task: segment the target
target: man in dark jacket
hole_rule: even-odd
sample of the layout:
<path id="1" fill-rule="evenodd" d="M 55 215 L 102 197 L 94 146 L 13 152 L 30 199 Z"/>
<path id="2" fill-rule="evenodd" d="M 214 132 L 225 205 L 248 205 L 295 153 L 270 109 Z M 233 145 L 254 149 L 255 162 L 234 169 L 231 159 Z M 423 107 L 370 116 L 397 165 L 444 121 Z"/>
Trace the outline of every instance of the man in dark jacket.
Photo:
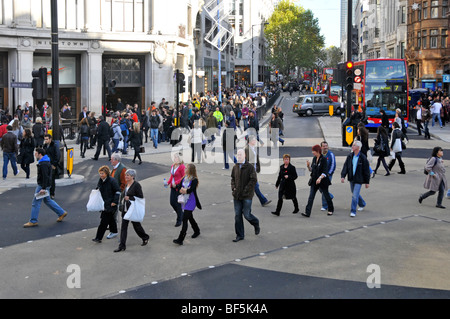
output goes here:
<path id="1" fill-rule="evenodd" d="M 46 151 L 46 155 L 50 158 L 51 168 L 52 168 L 51 173 L 51 180 L 50 195 L 53 200 L 55 196 L 55 180 L 57 175 L 59 175 L 58 170 L 60 159 L 60 151 L 58 147 L 52 139 L 52 137 L 49 133 L 44 136 L 44 150 Z"/>
<path id="2" fill-rule="evenodd" d="M 3 179 L 5 180 L 7 176 L 8 169 L 7 169 L 9 161 L 10 161 L 14 172 L 14 176 L 18 174 L 16 154 L 18 150 L 17 136 L 12 132 L 12 126 L 7 125 L 6 130 L 7 128 L 7 133 L 3 135 L 0 144 L 3 151 Z"/>
<path id="3" fill-rule="evenodd" d="M 41 148 L 37 148 L 35 152 L 35 156 L 38 162 L 37 165 L 37 183 L 38 185 L 35 191 L 35 196 L 32 203 L 31 216 L 30 221 L 26 223 L 23 227 L 26 228 L 33 227 L 38 225 L 38 217 L 42 201 L 52 210 L 58 215 L 57 222 L 61 222 L 67 215 L 67 214 L 55 201 L 50 198 L 49 194 L 51 183 L 51 174 L 52 169 L 51 167 L 50 158 L 46 154 L 45 150 Z"/>
<path id="4" fill-rule="evenodd" d="M 237 153 L 237 162 L 232 169 L 231 180 L 231 188 L 234 201 L 235 219 L 235 226 L 236 238 L 232 241 L 237 242 L 244 239 L 244 229 L 243 216 L 250 224 L 254 226 L 256 235 L 260 234 L 259 220 L 251 213 L 252 199 L 254 195 L 257 178 L 256 172 L 254 166 L 247 161 L 245 157 L 245 149 L 239 149 Z"/>
<path id="5" fill-rule="evenodd" d="M 345 178 L 347 175 L 350 186 L 352 193 L 351 211 L 350 216 L 355 218 L 356 214 L 356 209 L 359 205 L 358 211 L 362 211 L 366 204 L 366 203 L 360 195 L 362 184 L 365 184 L 365 188 L 369 188 L 370 176 L 370 172 L 369 163 L 365 155 L 360 152 L 362 145 L 361 141 L 355 141 L 352 146 L 352 152 L 348 155 L 341 172 L 341 182 L 344 183 L 345 182 Z"/>
<path id="6" fill-rule="evenodd" d="M 98 126 L 97 129 L 97 147 L 96 152 L 93 158 L 91 159 L 96 160 L 98 160 L 102 147 L 108 152 L 109 160 L 111 159 L 111 149 L 109 145 L 110 137 L 111 139 L 110 132 L 110 125 L 105 121 L 103 116 L 101 115 L 98 120 L 99 120 Z"/>
<path id="7" fill-rule="evenodd" d="M 153 143 L 154 148 L 157 149 L 158 145 L 158 133 L 159 135 L 158 128 L 160 123 L 160 119 L 156 112 L 156 109 L 151 111 L 151 115 L 149 118 L 150 127 L 151 135 L 151 139 Z"/>

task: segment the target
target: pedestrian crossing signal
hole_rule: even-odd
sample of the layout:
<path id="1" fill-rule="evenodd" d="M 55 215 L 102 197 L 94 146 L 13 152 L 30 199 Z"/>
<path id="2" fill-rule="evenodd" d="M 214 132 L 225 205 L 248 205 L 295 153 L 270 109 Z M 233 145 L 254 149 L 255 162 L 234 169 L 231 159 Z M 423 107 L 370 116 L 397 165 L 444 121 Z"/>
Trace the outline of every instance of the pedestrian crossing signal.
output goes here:
<path id="1" fill-rule="evenodd" d="M 112 79 L 114 80 L 109 80 L 108 83 L 108 94 L 111 95 L 115 95 L 116 93 L 116 80 Z"/>

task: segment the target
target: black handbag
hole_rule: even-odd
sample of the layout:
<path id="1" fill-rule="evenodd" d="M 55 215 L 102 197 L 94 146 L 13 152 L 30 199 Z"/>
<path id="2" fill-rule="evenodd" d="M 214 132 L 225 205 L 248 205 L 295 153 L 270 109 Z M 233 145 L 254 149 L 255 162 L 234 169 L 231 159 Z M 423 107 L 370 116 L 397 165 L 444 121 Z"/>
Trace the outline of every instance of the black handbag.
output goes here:
<path id="1" fill-rule="evenodd" d="M 22 164 L 23 156 L 22 152 L 21 154 L 20 152 L 17 156 L 16 163 L 18 164 Z"/>

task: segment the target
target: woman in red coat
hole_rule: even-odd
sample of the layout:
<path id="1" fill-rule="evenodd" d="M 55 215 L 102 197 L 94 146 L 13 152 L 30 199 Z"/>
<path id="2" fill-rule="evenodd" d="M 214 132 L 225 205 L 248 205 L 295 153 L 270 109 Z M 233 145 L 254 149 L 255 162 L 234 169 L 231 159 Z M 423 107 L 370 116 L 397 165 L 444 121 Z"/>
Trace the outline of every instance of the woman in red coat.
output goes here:
<path id="1" fill-rule="evenodd" d="M 170 177 L 167 183 L 171 190 L 170 193 L 170 204 L 177 214 L 177 219 L 175 227 L 181 226 L 183 219 L 183 212 L 180 202 L 179 204 L 177 199 L 181 186 L 181 182 L 185 174 L 185 166 L 180 154 L 178 153 L 173 156 L 173 164 L 170 173 Z"/>

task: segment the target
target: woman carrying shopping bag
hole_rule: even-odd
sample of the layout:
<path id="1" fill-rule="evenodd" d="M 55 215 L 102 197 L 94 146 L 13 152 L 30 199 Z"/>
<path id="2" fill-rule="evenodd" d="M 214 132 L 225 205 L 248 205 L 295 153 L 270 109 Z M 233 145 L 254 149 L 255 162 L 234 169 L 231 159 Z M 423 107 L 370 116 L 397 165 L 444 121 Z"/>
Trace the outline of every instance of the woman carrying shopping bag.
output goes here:
<path id="1" fill-rule="evenodd" d="M 186 198 L 185 204 L 182 204 L 183 214 L 183 221 L 181 230 L 178 238 L 173 240 L 174 244 L 182 245 L 186 234 L 189 221 L 194 232 L 191 238 L 197 238 L 200 234 L 200 230 L 198 225 L 193 216 L 193 212 L 197 206 L 197 208 L 202 209 L 197 193 L 197 188 L 199 184 L 195 165 L 193 164 L 188 164 L 186 168 L 186 172 L 181 184 L 180 194 L 187 195 Z"/>
<path id="2" fill-rule="evenodd" d="M 424 169 L 428 173 L 424 183 L 424 187 L 430 191 L 420 195 L 418 200 L 420 204 L 426 198 L 435 194 L 438 192 L 436 208 L 440 208 L 445 209 L 442 203 L 445 193 L 447 189 L 447 182 L 445 174 L 445 168 L 443 158 L 443 149 L 440 147 L 435 147 L 432 152 L 431 157 L 427 162 Z"/>
<path id="3" fill-rule="evenodd" d="M 143 199 L 144 197 L 142 189 L 140 183 L 136 181 L 136 171 L 132 169 L 128 169 L 125 174 L 126 186 L 123 192 L 123 197 L 124 205 L 119 205 L 120 208 L 122 208 L 122 219 L 120 239 L 119 248 L 113 251 L 116 252 L 125 251 L 126 247 L 127 233 L 128 225 L 130 221 L 124 218 L 126 214 L 128 209 L 130 209 L 132 202 L 137 200 L 137 198 Z M 149 239 L 149 235 L 145 231 L 142 226 L 140 222 L 131 221 L 134 229 L 137 234 L 142 240 L 141 246 L 147 245 Z"/>
<path id="4" fill-rule="evenodd" d="M 116 221 L 114 217 L 117 207 L 119 201 L 120 193 L 120 188 L 118 182 L 114 178 L 110 176 L 111 174 L 110 170 L 108 166 L 101 166 L 98 171 L 100 178 L 97 185 L 97 188 L 100 192 L 102 198 L 104 202 L 104 209 L 101 213 L 101 221 L 98 227 L 96 235 L 94 239 L 91 240 L 100 244 L 105 233 L 108 226 L 111 233 L 117 233 L 117 225 Z"/>

